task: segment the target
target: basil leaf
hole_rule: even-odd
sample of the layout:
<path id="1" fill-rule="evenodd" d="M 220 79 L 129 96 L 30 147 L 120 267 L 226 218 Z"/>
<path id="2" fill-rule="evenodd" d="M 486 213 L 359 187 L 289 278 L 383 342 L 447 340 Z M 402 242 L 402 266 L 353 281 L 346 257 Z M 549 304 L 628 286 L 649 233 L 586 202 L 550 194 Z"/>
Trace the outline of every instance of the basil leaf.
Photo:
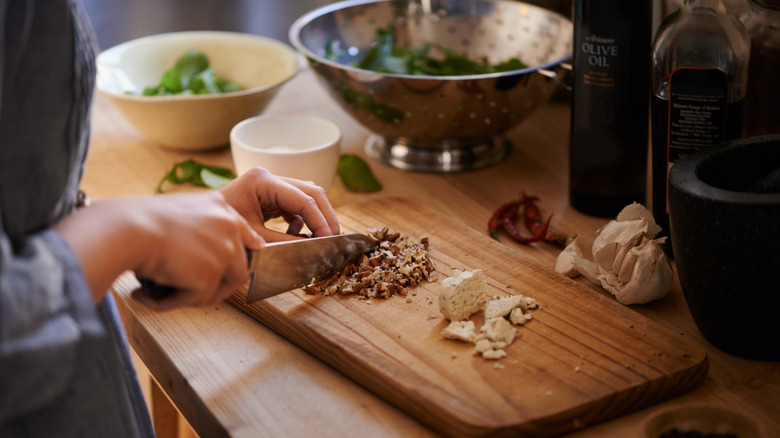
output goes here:
<path id="1" fill-rule="evenodd" d="M 234 179 L 234 177 L 221 175 L 208 168 L 202 168 L 200 174 L 201 179 L 206 186 L 217 190 L 225 186 Z"/>
<path id="2" fill-rule="evenodd" d="M 210 67 L 209 66 L 209 61 L 205 54 L 195 49 L 190 49 L 183 54 L 175 63 L 174 68 L 180 72 L 183 77 L 191 78 Z"/>
<path id="3" fill-rule="evenodd" d="M 366 193 L 382 190 L 382 186 L 376 178 L 368 165 L 363 159 L 356 155 L 348 154 L 342 154 L 339 160 L 337 172 L 349 192 Z"/>
<path id="4" fill-rule="evenodd" d="M 501 63 L 491 65 L 485 57 L 475 60 L 439 45 L 431 43 L 427 43 L 415 48 L 408 48 L 397 44 L 395 27 L 391 25 L 386 28 L 377 28 L 371 48 L 354 65 L 359 68 L 385 73 L 398 74 L 447 76 L 462 75 L 474 75 L 508 71 L 527 68 L 525 64 L 517 58 L 513 58 Z M 332 47 L 338 47 L 337 42 L 329 42 L 326 47 L 331 48 L 328 52 L 332 60 L 333 52 Z"/>
<path id="5" fill-rule="evenodd" d="M 164 193 L 162 189 L 163 184 L 167 181 L 176 184 L 188 183 L 197 186 L 218 189 L 237 177 L 232 170 L 224 167 L 205 165 L 189 159 L 182 162 L 174 164 L 171 170 L 166 173 L 155 188 L 155 194 L 159 194 Z"/>
<path id="6" fill-rule="evenodd" d="M 158 85 L 146 86 L 141 94 L 145 96 L 156 96 L 202 94 L 210 94 L 237 91 L 243 89 L 236 83 L 217 76 L 209 65 L 209 61 L 205 54 L 195 49 L 191 49 L 184 53 L 176 62 L 174 66 L 164 72 Z"/>

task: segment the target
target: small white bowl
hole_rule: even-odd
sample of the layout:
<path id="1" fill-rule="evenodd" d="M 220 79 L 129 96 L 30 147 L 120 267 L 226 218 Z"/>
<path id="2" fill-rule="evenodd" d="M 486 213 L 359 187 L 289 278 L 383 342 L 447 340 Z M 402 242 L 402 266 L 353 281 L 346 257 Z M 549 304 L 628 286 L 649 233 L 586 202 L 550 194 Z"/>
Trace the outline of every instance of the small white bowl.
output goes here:
<path id="1" fill-rule="evenodd" d="M 123 43 L 100 53 L 97 58 L 97 89 L 103 94 L 107 95 L 128 120 L 148 138 L 168 148 L 191 150 L 209 149 L 228 145 L 231 128 L 241 120 L 260 114 L 270 102 L 282 84 L 294 77 L 300 67 L 300 56 L 290 47 L 273 39 L 249 34 L 214 31 L 193 31 L 168 33 L 144 37 Z M 172 67 L 178 58 L 189 49 L 197 49 L 207 56 L 216 75 L 234 81 L 244 88 L 240 91 L 218 94 L 151 97 L 137 95 L 147 86 L 158 84 L 164 71 Z"/>
<path id="2" fill-rule="evenodd" d="M 237 173 L 242 174 L 254 167 L 262 167 L 279 176 L 291 177 L 306 181 L 311 181 L 328 191 L 336 174 L 340 153 L 341 130 L 336 124 L 329 120 L 308 115 L 291 115 L 271 115 L 254 117 L 240 122 L 231 130 L 230 137 L 231 150 Z"/>

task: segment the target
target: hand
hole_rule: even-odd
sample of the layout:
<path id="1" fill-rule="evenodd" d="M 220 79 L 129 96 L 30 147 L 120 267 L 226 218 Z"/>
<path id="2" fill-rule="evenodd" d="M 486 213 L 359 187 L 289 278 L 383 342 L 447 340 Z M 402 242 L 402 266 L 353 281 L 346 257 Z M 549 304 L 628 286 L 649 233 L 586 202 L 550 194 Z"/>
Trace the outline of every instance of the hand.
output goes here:
<path id="1" fill-rule="evenodd" d="M 156 232 L 162 240 L 155 251 L 151 251 L 145 262 L 134 270 L 136 274 L 154 280 L 159 284 L 175 286 L 176 290 L 172 295 L 156 301 L 140 291 L 135 291 L 134 297 L 152 309 L 161 310 L 184 306 L 202 306 L 218 304 L 225 299 L 237 288 L 247 282 L 249 278 L 245 248 L 260 249 L 264 244 L 262 238 L 254 232 L 244 218 L 231 207 L 219 192 L 170 196 L 162 206 L 165 210 L 148 209 L 146 213 L 156 220 Z"/>
<path id="2" fill-rule="evenodd" d="M 245 218 L 253 229 L 267 241 L 276 241 L 297 239 L 296 235 L 283 233 L 269 229 L 264 225 L 267 220 L 282 216 L 290 225 L 294 233 L 300 230 L 300 218 L 316 237 L 340 234 L 337 218 L 324 190 L 312 183 L 290 178 L 275 176 L 265 169 L 259 167 L 250 170 L 220 190 L 229 204 Z"/>
<path id="3" fill-rule="evenodd" d="M 178 307 L 212 305 L 220 302 L 249 280 L 245 248 L 260 249 L 264 244 L 263 239 L 253 231 L 245 219 L 230 206 L 220 192 L 210 192 L 113 199 L 93 202 L 91 206 L 80 210 L 61 221 L 55 228 L 70 245 L 80 261 L 95 302 L 102 300 L 106 290 L 120 273 L 130 270 L 161 285 L 169 285 L 177 288 L 173 294 L 161 300 L 154 300 L 139 291 L 133 294 L 139 301 L 156 310 L 166 310 Z"/>

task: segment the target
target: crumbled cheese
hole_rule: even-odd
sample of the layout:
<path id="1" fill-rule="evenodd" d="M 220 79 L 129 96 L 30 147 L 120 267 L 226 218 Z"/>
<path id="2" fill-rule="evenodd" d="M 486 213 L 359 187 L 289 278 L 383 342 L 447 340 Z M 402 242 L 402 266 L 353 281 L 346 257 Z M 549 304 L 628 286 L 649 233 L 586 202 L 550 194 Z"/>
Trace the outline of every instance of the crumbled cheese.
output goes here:
<path id="1" fill-rule="evenodd" d="M 441 333 L 445 338 L 459 340 L 467 342 L 474 342 L 477 335 L 474 322 L 472 321 L 452 321 Z"/>
<path id="2" fill-rule="evenodd" d="M 503 317 L 509 315 L 514 309 L 518 308 L 522 311 L 527 310 L 527 304 L 524 296 L 520 295 L 514 295 L 492 300 L 487 303 L 484 314 L 486 320 Z"/>
<path id="3" fill-rule="evenodd" d="M 532 319 L 532 314 L 528 313 L 523 313 L 523 310 L 520 308 L 516 308 L 511 311 L 509 316 L 509 320 L 512 324 L 516 325 L 520 325 L 524 324 Z"/>
<path id="4" fill-rule="evenodd" d="M 517 332 L 513 325 L 506 319 L 502 317 L 496 317 L 487 320 L 486 323 L 482 326 L 481 331 L 485 333 L 490 340 L 504 343 L 508 345 L 512 343 Z"/>
<path id="5" fill-rule="evenodd" d="M 524 324 L 533 318 L 528 310 L 540 307 L 534 298 L 517 295 L 487 300 L 486 283 L 480 270 L 466 272 L 456 271 L 455 276 L 446 279 L 441 283 L 449 285 L 440 289 L 440 312 L 452 322 L 441 333 L 443 337 L 475 344 L 474 353 L 486 359 L 496 360 L 507 356 L 505 348 L 522 335 L 514 326 Z M 484 307 L 484 323 L 477 334 L 474 322 L 466 319 Z"/>

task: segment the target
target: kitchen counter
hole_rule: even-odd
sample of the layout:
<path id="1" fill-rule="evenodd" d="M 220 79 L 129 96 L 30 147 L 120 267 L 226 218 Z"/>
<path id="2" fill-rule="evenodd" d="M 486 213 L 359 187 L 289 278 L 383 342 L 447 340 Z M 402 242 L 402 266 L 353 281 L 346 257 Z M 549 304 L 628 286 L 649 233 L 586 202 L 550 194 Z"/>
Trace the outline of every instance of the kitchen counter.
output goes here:
<path id="1" fill-rule="evenodd" d="M 136 283 L 127 275 L 116 282 L 115 292 L 131 345 L 173 403 L 200 436 L 354 436 L 435 436 L 434 432 L 231 305 L 154 313 L 128 297 Z M 595 231 L 608 220 L 582 215 L 567 204 L 568 102 L 552 101 L 507 135 L 515 146 L 510 157 L 500 164 L 483 170 L 451 174 L 411 173 L 368 161 L 385 188 L 376 194 L 353 194 L 337 180 L 328 194 L 335 207 L 386 196 L 404 196 L 427 204 L 469 227 L 483 231 L 493 209 L 524 191 L 538 196 L 543 214 L 555 212 L 554 227 L 579 236 L 584 247 L 589 248 Z M 759 426 L 767 437 L 780 432 L 780 364 L 735 358 L 710 346 L 695 327 L 677 282 L 672 293 L 661 301 L 630 308 L 704 347 L 710 360 L 709 375 L 697 388 L 682 396 L 570 434 L 577 437 L 637 436 L 644 420 L 658 411 L 670 407 L 704 404 L 724 407 L 739 412 Z M 150 194 L 161 177 L 175 163 L 191 157 L 209 164 L 232 167 L 229 148 L 203 153 L 187 153 L 163 149 L 142 137 L 103 96 L 97 96 L 94 114 L 92 143 L 82 187 L 93 198 Z M 343 128 L 343 152 L 365 155 L 363 149 L 369 133 L 333 103 L 316 81 L 311 70 L 305 70 L 282 89 L 266 113 L 306 113 L 330 118 Z M 552 268 L 559 250 L 548 245 L 524 246 L 505 240 L 505 245 Z M 181 186 L 173 191 L 197 189 Z"/>
<path id="2" fill-rule="evenodd" d="M 154 391 L 156 428 L 161 432 L 170 399 L 200 437 L 315 436 L 427 437 L 437 435 L 421 423 L 230 304 L 162 313 L 152 312 L 128 297 L 137 284 L 128 274 L 117 280 L 114 290 L 130 343 L 165 395 Z M 567 200 L 569 119 L 569 104 L 564 98 L 545 105 L 508 135 L 514 146 L 511 155 L 501 163 L 487 169 L 453 174 L 411 173 L 368 161 L 385 189 L 375 194 L 351 194 L 336 180 L 328 195 L 335 208 L 396 195 L 425 203 L 465 226 L 486 233 L 487 221 L 494 209 L 524 192 L 538 196 L 542 214 L 556 213 L 552 223 L 556 229 L 576 235 L 587 252 L 595 233 L 608 220 L 584 215 L 570 207 Z M 650 416 L 668 408 L 704 405 L 728 408 L 741 414 L 758 426 L 766 438 L 780 434 L 780 364 L 742 359 L 717 350 L 705 341 L 694 325 L 677 280 L 671 295 L 657 302 L 630 308 L 705 349 L 709 360 L 709 373 L 702 383 L 684 395 L 569 434 L 573 437 L 616 437 L 639 436 L 642 425 Z M 285 40 L 289 23 L 304 11 L 329 2 L 320 0 L 254 2 L 246 0 L 219 1 L 198 0 L 198 8 L 183 0 L 126 2 L 109 0 L 84 0 L 85 5 L 92 16 L 103 48 L 146 34 L 195 29 L 236 30 L 262 34 Z M 97 95 L 94 108 L 92 141 L 82 188 L 93 198 L 152 194 L 158 181 L 174 163 L 190 158 L 212 165 L 233 167 L 228 148 L 202 153 L 189 153 L 166 150 L 149 141 L 136 131 L 104 96 Z M 285 86 L 265 113 L 307 113 L 332 119 L 343 129 L 342 152 L 364 155 L 364 144 L 370 133 L 345 114 L 320 87 L 307 69 Z M 559 250 L 545 244 L 525 246 L 501 239 L 511 249 L 552 268 Z M 582 284 L 609 298 L 601 289 L 579 279 Z M 201 190 L 183 186 L 170 191 Z"/>

